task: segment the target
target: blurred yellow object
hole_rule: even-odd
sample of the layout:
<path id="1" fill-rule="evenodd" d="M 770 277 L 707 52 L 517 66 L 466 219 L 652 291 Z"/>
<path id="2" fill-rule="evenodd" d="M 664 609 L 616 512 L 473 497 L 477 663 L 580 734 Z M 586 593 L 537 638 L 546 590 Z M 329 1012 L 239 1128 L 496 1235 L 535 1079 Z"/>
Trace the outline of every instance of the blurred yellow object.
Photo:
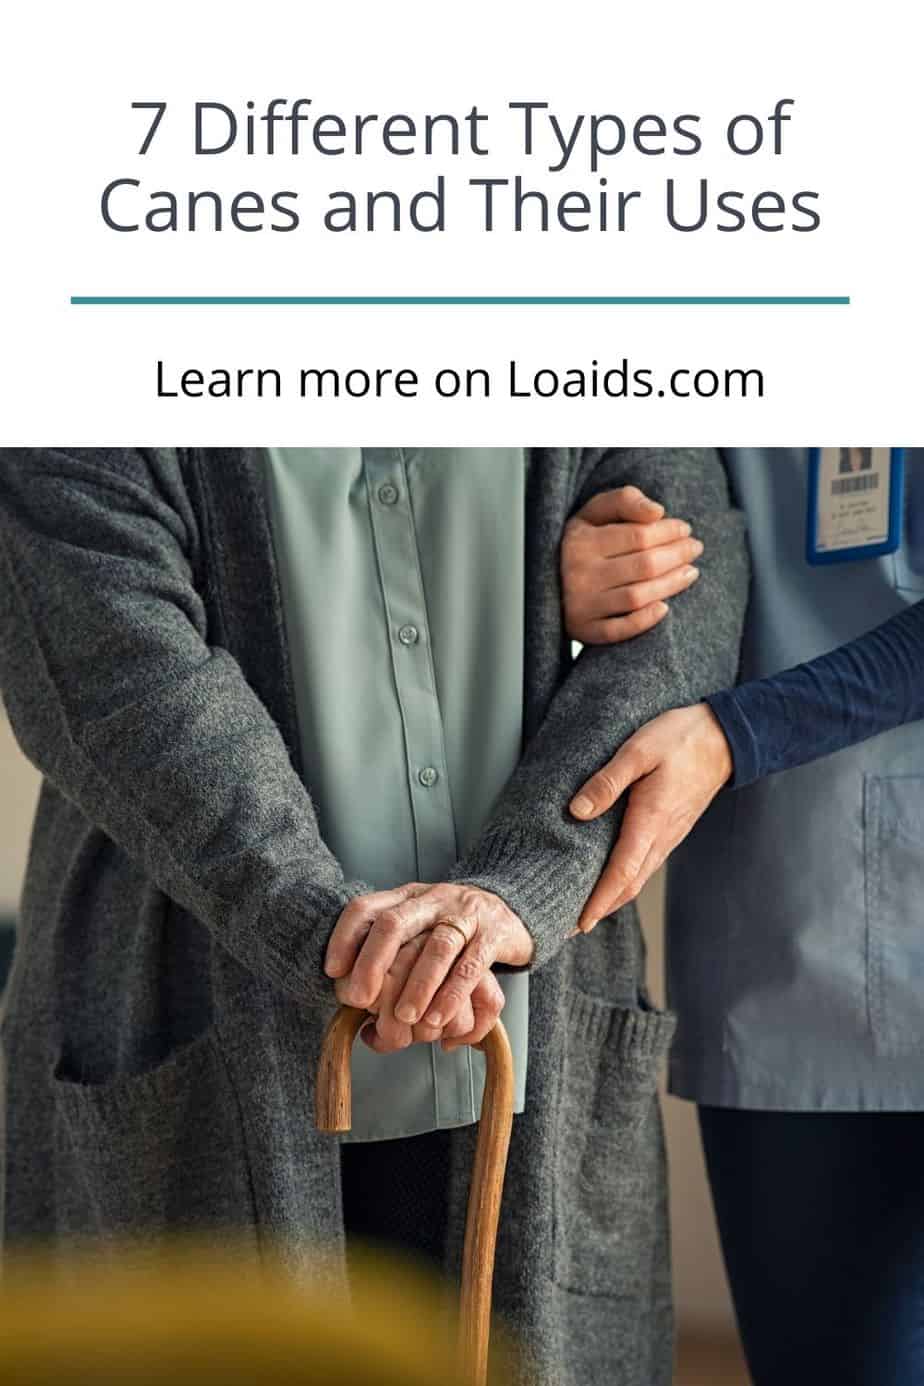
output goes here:
<path id="1" fill-rule="evenodd" d="M 74 1260 L 63 1277 L 59 1264 L 36 1257 L 6 1264 L 0 1300 L 0 1383 L 8 1386 L 186 1386 L 255 1386 L 295 1386 L 430 1386 L 462 1386 L 455 1354 L 455 1327 L 445 1293 L 433 1282 L 387 1258 L 367 1253 L 350 1270 L 351 1293 L 299 1288 L 280 1266 L 259 1270 L 251 1259 L 187 1248 L 147 1254 L 141 1266 L 136 1256 Z M 509 1380 L 508 1372 L 499 1370 L 496 1381 Z"/>

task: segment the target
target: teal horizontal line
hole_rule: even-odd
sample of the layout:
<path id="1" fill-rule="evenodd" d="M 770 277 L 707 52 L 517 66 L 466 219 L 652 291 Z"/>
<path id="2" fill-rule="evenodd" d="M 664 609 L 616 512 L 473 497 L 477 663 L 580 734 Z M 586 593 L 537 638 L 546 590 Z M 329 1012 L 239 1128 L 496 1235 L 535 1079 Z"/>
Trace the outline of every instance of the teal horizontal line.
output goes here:
<path id="1" fill-rule="evenodd" d="M 782 306 L 849 306 L 850 296 L 489 296 L 278 296 L 256 295 L 221 296 L 205 295 L 121 295 L 117 296 L 75 295 L 69 301 L 74 306 L 356 306 Z"/>

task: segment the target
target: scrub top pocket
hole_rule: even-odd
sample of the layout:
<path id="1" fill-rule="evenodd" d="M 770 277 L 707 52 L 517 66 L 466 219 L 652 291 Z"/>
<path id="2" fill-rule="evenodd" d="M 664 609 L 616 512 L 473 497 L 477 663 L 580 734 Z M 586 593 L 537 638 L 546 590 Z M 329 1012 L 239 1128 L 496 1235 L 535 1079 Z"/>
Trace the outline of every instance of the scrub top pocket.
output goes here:
<path id="1" fill-rule="evenodd" d="M 867 930 L 867 973 L 869 1021 L 876 1052 L 885 1057 L 924 1052 L 924 775 L 890 776 L 866 775 L 864 793 L 864 840 Z"/>

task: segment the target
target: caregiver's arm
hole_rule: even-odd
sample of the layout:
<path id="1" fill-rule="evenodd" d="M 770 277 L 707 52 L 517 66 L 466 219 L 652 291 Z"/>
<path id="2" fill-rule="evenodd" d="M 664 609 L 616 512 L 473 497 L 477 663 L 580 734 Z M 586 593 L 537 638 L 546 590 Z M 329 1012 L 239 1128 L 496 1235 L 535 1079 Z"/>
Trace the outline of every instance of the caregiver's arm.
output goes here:
<path id="1" fill-rule="evenodd" d="M 320 836 L 314 810 L 273 720 L 228 652 L 209 644 L 205 609 L 194 571 L 201 554 L 177 458 L 169 452 L 20 450 L 0 450 L 0 688 L 20 746 L 52 785 L 148 872 L 160 888 L 201 919 L 243 964 L 303 999 L 330 1004 L 333 996 L 321 969 L 325 941 L 338 915 L 359 887 L 349 884 Z"/>
<path id="2" fill-rule="evenodd" d="M 804 764 L 924 716 L 924 602 L 917 602 L 858 639 L 788 671 L 710 695 L 706 700 L 723 730 L 733 758 L 732 787 L 742 787 L 768 775 Z"/>
<path id="3" fill-rule="evenodd" d="M 918 603 L 856 640 L 791 670 L 709 695 L 701 703 L 659 716 L 624 743 L 572 801 L 572 812 L 586 821 L 605 813 L 629 790 L 621 832 L 605 869 L 581 916 L 582 929 L 634 897 L 698 820 L 722 786 L 741 787 L 767 775 L 799 766 L 924 716 L 924 603 Z"/>

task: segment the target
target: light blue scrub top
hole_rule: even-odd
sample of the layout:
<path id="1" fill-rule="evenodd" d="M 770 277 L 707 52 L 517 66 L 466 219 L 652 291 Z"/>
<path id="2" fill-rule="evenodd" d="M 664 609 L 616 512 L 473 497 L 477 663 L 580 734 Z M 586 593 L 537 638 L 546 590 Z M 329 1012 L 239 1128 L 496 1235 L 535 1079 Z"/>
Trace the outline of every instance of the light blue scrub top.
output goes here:
<path id="1" fill-rule="evenodd" d="M 324 837 L 348 876 L 380 890 L 415 880 L 438 882 L 476 838 L 521 752 L 523 691 L 525 451 L 521 449 L 281 449 L 266 454 L 272 520 L 296 695 L 303 768 Z M 484 1082 L 483 1057 L 468 1046 L 446 1055 L 438 1045 L 417 1045 L 383 1057 L 357 1042 L 353 1058 L 353 1130 L 344 1140 L 388 1139 L 477 1121 Z M 517 1111 L 524 1109 L 529 983 L 525 973 L 498 977 L 507 997 L 503 1016 L 514 1050 Z"/>
<path id="2" fill-rule="evenodd" d="M 706 1104 L 758 1109 L 843 1111 L 924 1109 L 924 723 L 915 723 L 743 789 L 721 794 L 670 864 L 668 907 L 668 989 L 680 1017 L 671 1070 L 671 1091 Z M 747 516 L 754 573 L 741 670 L 745 679 L 777 672 L 850 641 L 924 596 L 924 449 L 907 452 L 903 546 L 894 555 L 815 568 L 805 558 L 808 450 L 734 449 L 725 454 L 735 495 Z"/>

